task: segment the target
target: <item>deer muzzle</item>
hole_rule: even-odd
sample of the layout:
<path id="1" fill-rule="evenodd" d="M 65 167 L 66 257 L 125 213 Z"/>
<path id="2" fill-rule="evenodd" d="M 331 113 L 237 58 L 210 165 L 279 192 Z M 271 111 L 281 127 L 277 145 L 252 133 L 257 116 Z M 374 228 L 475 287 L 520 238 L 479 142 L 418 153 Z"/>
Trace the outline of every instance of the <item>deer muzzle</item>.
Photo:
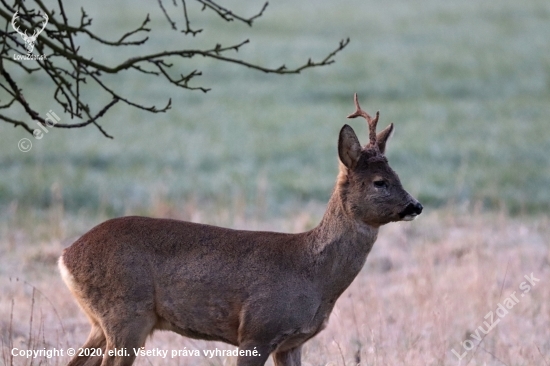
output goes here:
<path id="1" fill-rule="evenodd" d="M 418 201 L 415 201 L 408 204 L 403 211 L 399 214 L 400 218 L 404 221 L 411 221 L 415 219 L 416 217 L 422 213 L 423 207 Z"/>

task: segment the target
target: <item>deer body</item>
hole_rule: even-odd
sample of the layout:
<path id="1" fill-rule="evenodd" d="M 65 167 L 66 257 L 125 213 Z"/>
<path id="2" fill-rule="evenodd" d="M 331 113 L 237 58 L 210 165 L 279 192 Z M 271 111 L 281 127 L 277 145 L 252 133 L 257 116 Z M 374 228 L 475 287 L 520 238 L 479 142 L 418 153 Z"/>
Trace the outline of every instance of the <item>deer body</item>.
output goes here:
<path id="1" fill-rule="evenodd" d="M 402 189 L 397 177 L 380 155 L 389 134 L 379 134 L 378 153 L 356 146 L 357 138 L 349 126 L 344 126 L 340 134 L 339 154 L 342 164 L 337 184 L 320 225 L 308 232 L 292 234 L 235 230 L 174 220 L 139 217 L 127 217 L 110 220 L 92 229 L 65 251 L 59 261 L 62 277 L 92 323 L 92 330 L 83 348 L 127 349 L 131 356 L 75 357 L 70 365 L 130 365 L 135 360 L 131 349 L 142 347 L 147 337 L 155 330 L 170 330 L 191 338 L 222 341 L 256 353 L 238 357 L 238 366 L 263 365 L 271 353 L 277 366 L 300 365 L 301 345 L 324 328 L 337 299 L 359 273 L 377 236 L 379 226 L 387 222 L 411 219 L 421 212 L 422 206 Z M 383 190 L 372 183 L 377 182 L 386 179 L 388 186 L 382 194 L 360 199 L 361 194 Z M 357 200 L 364 201 L 373 200 L 370 209 Z M 361 169 L 368 165 L 369 173 L 364 175 Z"/>

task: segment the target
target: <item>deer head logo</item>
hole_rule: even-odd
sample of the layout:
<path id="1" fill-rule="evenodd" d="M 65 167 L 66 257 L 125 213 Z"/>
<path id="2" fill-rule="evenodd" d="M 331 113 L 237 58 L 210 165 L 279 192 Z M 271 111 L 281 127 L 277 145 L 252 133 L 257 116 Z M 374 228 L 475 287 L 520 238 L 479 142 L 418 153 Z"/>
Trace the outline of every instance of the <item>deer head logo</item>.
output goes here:
<path id="1" fill-rule="evenodd" d="M 49 19 L 47 15 L 43 14 L 44 21 L 40 30 L 35 30 L 32 36 L 28 36 L 25 31 L 21 32 L 16 24 L 16 20 L 18 19 L 18 12 L 14 12 L 16 13 L 13 15 L 11 23 L 14 30 L 21 35 L 25 43 L 25 47 L 28 53 L 32 53 L 33 49 L 34 49 L 34 45 L 39 34 L 43 31 L 47 24 Z"/>

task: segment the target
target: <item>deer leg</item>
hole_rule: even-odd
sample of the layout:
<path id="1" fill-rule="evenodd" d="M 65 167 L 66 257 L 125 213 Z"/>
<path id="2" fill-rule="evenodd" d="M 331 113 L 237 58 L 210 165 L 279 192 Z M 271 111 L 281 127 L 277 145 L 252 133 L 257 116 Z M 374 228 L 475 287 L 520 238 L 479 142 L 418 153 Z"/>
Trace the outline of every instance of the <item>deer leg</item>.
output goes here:
<path id="1" fill-rule="evenodd" d="M 301 345 L 292 349 L 284 351 L 274 353 L 273 358 L 275 366 L 301 366 Z"/>
<path id="2" fill-rule="evenodd" d="M 263 366 L 267 360 L 270 353 L 270 349 L 269 345 L 265 345 L 254 343 L 248 343 L 239 345 L 239 351 L 248 351 L 253 354 L 250 356 L 243 355 L 239 355 L 237 361 L 237 366 Z"/>
<path id="3" fill-rule="evenodd" d="M 106 345 L 106 338 L 104 332 L 98 324 L 93 324 L 89 335 L 87 340 L 81 348 L 84 349 L 101 349 L 104 353 Z M 68 366 L 99 366 L 102 361 L 102 356 L 78 356 L 79 350 L 77 350 L 77 353 L 71 360 L 68 364 Z"/>
<path id="4" fill-rule="evenodd" d="M 149 313 L 136 318 L 119 318 L 114 322 L 105 327 L 105 331 L 107 343 L 105 352 L 101 366 L 128 366 L 132 365 L 136 357 L 134 350 L 144 346 L 147 337 L 152 331 L 157 319 L 155 313 Z M 124 349 L 124 355 L 108 355 L 109 350 L 116 350 L 117 353 Z"/>

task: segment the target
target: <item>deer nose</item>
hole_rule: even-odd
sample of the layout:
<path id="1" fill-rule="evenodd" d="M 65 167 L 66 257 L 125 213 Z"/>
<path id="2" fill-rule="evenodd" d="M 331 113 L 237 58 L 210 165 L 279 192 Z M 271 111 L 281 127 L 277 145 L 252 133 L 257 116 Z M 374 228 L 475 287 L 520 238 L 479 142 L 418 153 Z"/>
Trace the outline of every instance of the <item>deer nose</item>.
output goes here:
<path id="1" fill-rule="evenodd" d="M 399 215 L 401 219 L 408 221 L 412 220 L 422 212 L 423 208 L 423 207 L 419 202 L 415 201 L 408 204 L 405 208 Z"/>
<path id="2" fill-rule="evenodd" d="M 415 202 L 413 203 L 409 203 L 403 212 L 402 215 L 418 215 L 422 213 L 423 207 L 419 202 Z"/>

